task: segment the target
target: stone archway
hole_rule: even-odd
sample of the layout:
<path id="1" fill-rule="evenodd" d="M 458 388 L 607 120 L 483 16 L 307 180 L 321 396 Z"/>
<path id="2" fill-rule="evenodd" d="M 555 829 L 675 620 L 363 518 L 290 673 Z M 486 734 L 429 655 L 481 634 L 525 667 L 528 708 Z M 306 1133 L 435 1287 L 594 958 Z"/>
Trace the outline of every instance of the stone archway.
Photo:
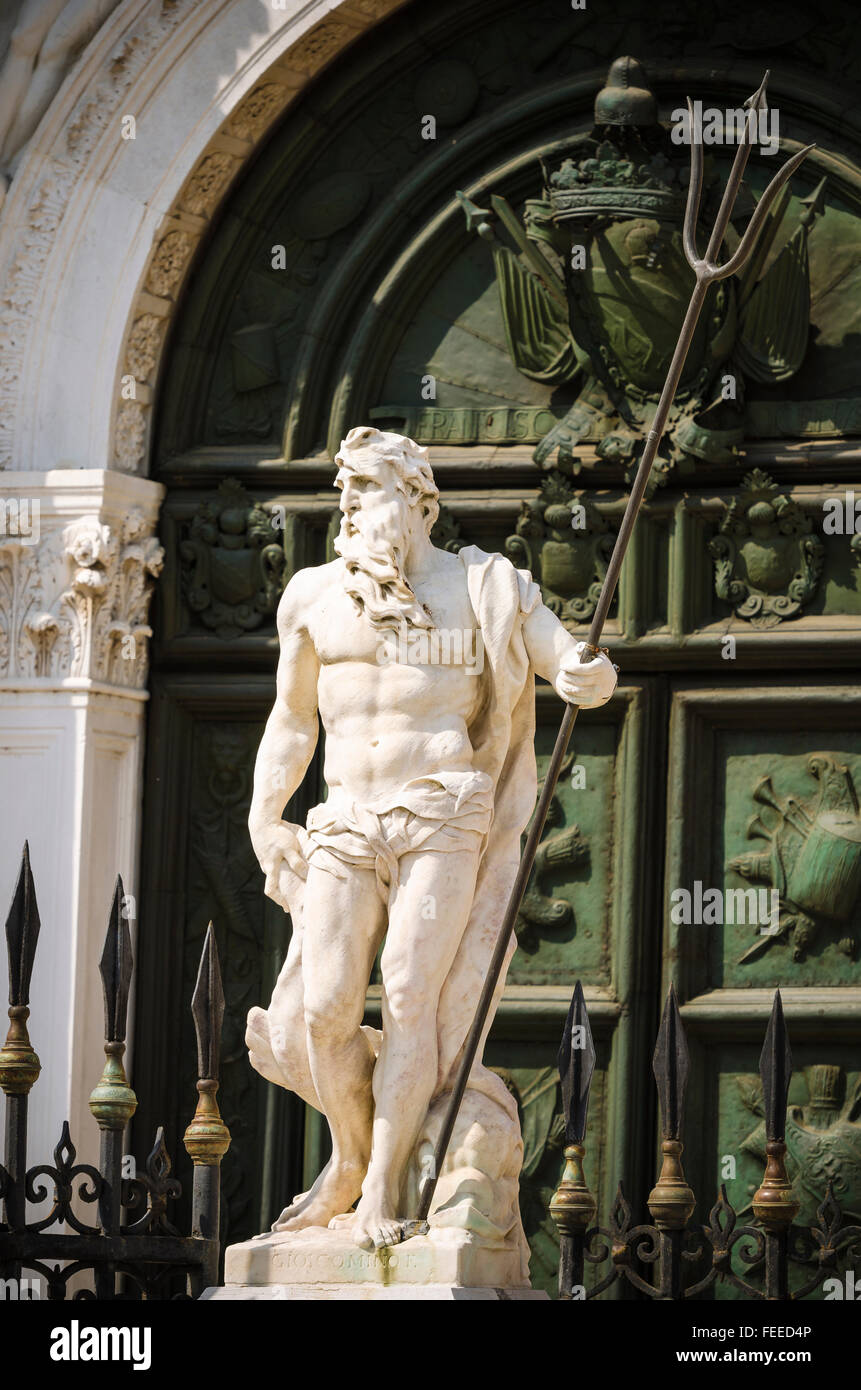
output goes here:
<path id="1" fill-rule="evenodd" d="M 325 65 L 398 6 L 399 0 L 265 4 L 238 0 L 120 0 L 70 67 L 19 160 L 0 214 L 0 459 L 5 497 L 37 516 L 36 530 L 24 535 L 4 527 L 0 555 L 2 577 L 0 691 L 4 713 L 3 796 L 20 811 L 2 837 L 3 880 L 12 882 L 24 835 L 31 839 L 43 925 L 42 952 L 53 960 L 49 979 L 36 973 L 33 1004 L 45 1077 L 33 1097 L 32 1144 L 40 1155 L 50 1152 L 66 1116 L 84 1162 L 95 1157 L 97 1140 L 87 1105 L 101 1051 L 100 990 L 96 968 L 111 890 L 118 869 L 133 900 L 137 897 L 138 824 L 149 630 L 145 614 L 162 555 L 154 535 L 163 487 L 145 477 L 148 432 L 162 342 L 196 246 L 230 184 L 279 115 Z M 132 637 L 133 661 L 123 664 L 104 640 L 75 642 L 80 624 L 94 624 L 96 613 Z M 96 593 L 95 608 L 77 599 Z"/>

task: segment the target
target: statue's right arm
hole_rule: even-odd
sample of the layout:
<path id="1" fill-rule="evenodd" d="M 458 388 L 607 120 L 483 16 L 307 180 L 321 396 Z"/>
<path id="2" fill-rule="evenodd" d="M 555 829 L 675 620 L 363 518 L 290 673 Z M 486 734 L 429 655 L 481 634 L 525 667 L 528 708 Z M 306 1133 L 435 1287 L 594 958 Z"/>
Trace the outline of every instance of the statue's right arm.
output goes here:
<path id="1" fill-rule="evenodd" d="M 249 831 L 256 856 L 267 877 L 265 893 L 290 911 L 292 899 L 300 895 L 306 870 L 297 839 L 297 828 L 281 818 L 284 808 L 301 783 L 313 755 L 318 737 L 317 686 L 320 664 L 306 623 L 315 590 L 308 578 L 309 571 L 300 571 L 291 579 L 280 601 L 277 618 L 280 649 L 276 682 L 276 697 L 259 747 L 255 765 L 253 792 L 249 816 Z"/>

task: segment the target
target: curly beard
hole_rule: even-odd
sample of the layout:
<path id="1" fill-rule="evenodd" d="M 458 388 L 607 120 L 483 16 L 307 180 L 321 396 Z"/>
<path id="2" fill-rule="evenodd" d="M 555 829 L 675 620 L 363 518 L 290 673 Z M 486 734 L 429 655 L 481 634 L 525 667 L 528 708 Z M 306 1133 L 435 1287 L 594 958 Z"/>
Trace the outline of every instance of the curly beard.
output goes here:
<path id="1" fill-rule="evenodd" d="M 334 543 L 334 549 L 345 561 L 344 585 L 347 593 L 376 628 L 397 627 L 405 621 L 408 625 L 419 628 L 434 628 L 433 619 L 417 598 L 406 578 L 403 565 L 404 546 L 408 535 L 409 501 L 399 497 L 399 527 L 397 535 L 393 538 L 390 516 L 385 527 L 361 510 L 351 517 L 343 516 L 339 534 Z"/>

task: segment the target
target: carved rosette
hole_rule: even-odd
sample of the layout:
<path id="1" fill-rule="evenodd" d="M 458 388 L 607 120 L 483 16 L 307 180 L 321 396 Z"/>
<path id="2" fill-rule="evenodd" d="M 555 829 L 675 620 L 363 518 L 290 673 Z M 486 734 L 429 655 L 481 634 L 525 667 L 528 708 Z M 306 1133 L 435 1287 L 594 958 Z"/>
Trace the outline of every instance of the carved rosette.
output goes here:
<path id="1" fill-rule="evenodd" d="M 718 534 L 709 543 L 709 551 L 715 563 L 715 591 L 718 597 L 733 606 L 737 617 L 749 621 L 754 628 L 769 628 L 798 613 L 815 595 L 824 562 L 824 544 L 814 533 L 810 516 L 787 495 L 779 492 L 777 484 L 763 470 L 755 469 L 743 479 L 743 490 L 727 505 Z"/>
<path id="2" fill-rule="evenodd" d="M 132 508 L 119 528 L 105 523 L 95 514 L 85 515 L 44 536 L 36 546 L 12 537 L 0 544 L 0 680 L 85 678 L 126 689 L 143 689 L 147 674 L 148 640 L 153 633 L 146 620 L 155 578 L 161 573 L 164 552 L 141 511 Z"/>

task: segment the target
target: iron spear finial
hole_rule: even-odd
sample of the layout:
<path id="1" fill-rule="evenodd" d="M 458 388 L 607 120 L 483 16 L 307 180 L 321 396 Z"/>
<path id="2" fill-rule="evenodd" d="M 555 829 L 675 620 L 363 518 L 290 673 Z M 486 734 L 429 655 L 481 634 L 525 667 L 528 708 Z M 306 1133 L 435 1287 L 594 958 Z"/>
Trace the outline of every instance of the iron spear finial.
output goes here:
<path id="1" fill-rule="evenodd" d="M 9 968 L 9 1003 L 12 1007 L 29 1005 L 29 992 L 37 942 L 40 930 L 40 921 L 30 861 L 29 844 L 25 840 L 19 874 L 6 922 L 6 934 Z"/>
<path id="2" fill-rule="evenodd" d="M 220 1163 L 230 1144 L 230 1133 L 221 1116 L 217 1101 L 220 1043 L 224 1006 L 222 983 L 213 925 L 211 920 L 207 929 L 191 1006 L 198 1046 L 198 1103 L 192 1120 L 185 1132 L 183 1142 L 194 1164 L 192 1232 L 211 1241 L 207 1276 L 213 1284 L 218 1281 L 218 1235 L 220 1220 Z"/>
<path id="3" fill-rule="evenodd" d="M 653 1058 L 653 1071 L 657 1086 L 662 1122 L 662 1139 L 679 1141 L 683 1124 L 685 1095 L 689 1070 L 689 1056 L 684 1028 L 680 1014 L 674 987 L 671 983 L 667 996 Z"/>
<path id="4" fill-rule="evenodd" d="M 764 1113 L 767 1141 L 784 1140 L 789 1085 L 792 1075 L 792 1055 L 783 1011 L 781 995 L 779 988 L 775 993 L 772 1009 L 760 1058 L 759 1067 L 763 1090 Z"/>
<path id="5" fill-rule="evenodd" d="M 224 1011 L 224 997 L 217 949 L 212 921 L 207 929 L 191 1006 L 197 1039 L 198 1055 L 198 1072 L 201 1079 L 217 1080 L 218 1075 L 221 1033 Z"/>
<path id="6" fill-rule="evenodd" d="M 118 874 L 99 968 L 103 984 L 105 1023 L 105 1042 L 124 1042 L 126 1037 L 127 1013 L 133 965 L 130 933 L 123 882 Z"/>
<path id="7" fill-rule="evenodd" d="M 596 1056 L 582 985 L 579 979 L 575 985 L 565 1024 L 557 1062 L 561 1082 L 566 1144 L 582 1144 L 585 1137 L 589 1097 Z"/>
<path id="8" fill-rule="evenodd" d="M 19 1174 L 22 1185 L 26 1166 L 26 1115 L 27 1097 L 40 1072 L 40 1060 L 31 1045 L 27 1027 L 30 983 L 40 926 L 40 921 L 30 863 L 28 842 L 25 841 L 19 874 L 6 922 L 6 933 L 9 968 L 9 1030 L 0 1052 L 0 1086 L 7 1098 L 7 1143 L 5 1168 Z M 24 1198 L 13 1197 L 14 1217 L 11 1224 L 24 1224 Z M 18 1147 L 10 1162 L 9 1137 L 15 1131 Z M 10 1209 L 7 1195 L 6 1210 Z"/>

